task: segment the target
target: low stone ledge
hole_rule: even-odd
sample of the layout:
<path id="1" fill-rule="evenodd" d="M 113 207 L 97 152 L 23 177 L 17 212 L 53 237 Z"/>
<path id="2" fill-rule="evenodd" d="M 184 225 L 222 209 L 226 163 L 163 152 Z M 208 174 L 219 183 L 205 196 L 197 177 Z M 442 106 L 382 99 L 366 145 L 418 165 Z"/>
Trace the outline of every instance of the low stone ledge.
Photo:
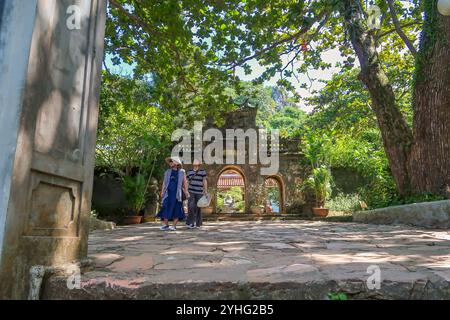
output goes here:
<path id="1" fill-rule="evenodd" d="M 353 213 L 353 221 L 358 223 L 381 224 L 389 225 L 390 224 L 399 224 L 416 226 L 425 228 L 440 229 L 446 229 L 450 228 L 450 200 L 442 200 L 444 201 L 439 201 L 423 203 L 418 203 L 384 208 L 366 211 L 361 211 Z"/>
<path id="2" fill-rule="evenodd" d="M 114 222 L 111 222 L 100 220 L 94 217 L 91 217 L 90 220 L 90 230 L 91 232 L 97 230 L 111 230 L 115 229 L 116 225 Z"/>

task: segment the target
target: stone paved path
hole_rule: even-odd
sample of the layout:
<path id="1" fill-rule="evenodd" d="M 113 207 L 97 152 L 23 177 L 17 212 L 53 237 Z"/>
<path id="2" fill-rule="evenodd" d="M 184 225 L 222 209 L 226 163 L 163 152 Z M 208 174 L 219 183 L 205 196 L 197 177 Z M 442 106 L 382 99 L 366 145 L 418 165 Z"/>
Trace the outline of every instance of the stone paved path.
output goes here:
<path id="1" fill-rule="evenodd" d="M 45 287 L 43 298 L 109 299 L 326 299 L 329 293 L 342 292 L 355 299 L 428 299 L 441 298 L 450 299 L 450 232 L 418 229 L 404 226 L 391 226 L 303 221 L 280 221 L 276 222 L 225 222 L 209 223 L 201 229 L 188 230 L 182 225 L 177 232 L 162 232 L 157 224 L 146 224 L 121 228 L 111 231 L 96 232 L 90 235 L 89 256 L 94 264 L 82 276 L 82 289 L 67 290 L 65 278 L 52 277 Z M 366 271 L 372 265 L 380 267 L 381 285 L 379 290 L 368 290 L 367 279 L 372 275 Z"/>

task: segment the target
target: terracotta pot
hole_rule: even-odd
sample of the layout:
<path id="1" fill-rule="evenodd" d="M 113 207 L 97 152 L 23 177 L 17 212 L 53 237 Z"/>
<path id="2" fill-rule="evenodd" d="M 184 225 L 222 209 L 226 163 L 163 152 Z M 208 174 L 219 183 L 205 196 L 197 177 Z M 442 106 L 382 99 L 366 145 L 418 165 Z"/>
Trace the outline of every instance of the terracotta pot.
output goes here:
<path id="1" fill-rule="evenodd" d="M 142 220 L 142 216 L 125 216 L 124 219 L 124 224 L 140 224 Z"/>
<path id="2" fill-rule="evenodd" d="M 325 208 L 312 208 L 314 215 L 314 216 L 319 217 L 327 217 L 329 213 L 329 209 Z"/>
<path id="3" fill-rule="evenodd" d="M 205 208 L 201 208 L 201 210 L 202 214 L 206 215 L 213 214 L 213 208 L 211 207 L 203 207 Z"/>

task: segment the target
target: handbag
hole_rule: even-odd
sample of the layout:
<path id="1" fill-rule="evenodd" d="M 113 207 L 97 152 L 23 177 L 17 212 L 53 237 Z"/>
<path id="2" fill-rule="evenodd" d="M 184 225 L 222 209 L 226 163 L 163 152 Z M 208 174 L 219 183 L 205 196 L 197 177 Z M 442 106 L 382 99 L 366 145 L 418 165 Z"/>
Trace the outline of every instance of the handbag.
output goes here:
<path id="1" fill-rule="evenodd" d="M 204 208 L 209 207 L 212 197 L 209 195 L 204 195 L 199 199 L 197 203 L 197 207 L 202 208 Z"/>

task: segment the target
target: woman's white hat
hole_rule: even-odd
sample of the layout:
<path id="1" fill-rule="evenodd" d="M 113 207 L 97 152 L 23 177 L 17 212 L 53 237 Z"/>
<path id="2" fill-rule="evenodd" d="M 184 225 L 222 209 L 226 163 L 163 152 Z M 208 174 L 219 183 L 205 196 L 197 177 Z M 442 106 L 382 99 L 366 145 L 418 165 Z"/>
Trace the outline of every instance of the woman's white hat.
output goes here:
<path id="1" fill-rule="evenodd" d="M 204 208 L 209 206 L 212 198 L 210 195 L 204 195 L 198 200 L 197 205 L 200 208 Z"/>
<path id="2" fill-rule="evenodd" d="M 172 156 L 174 157 L 168 157 L 164 160 L 168 163 L 168 165 L 171 160 L 177 164 L 180 165 L 182 165 L 182 163 L 181 159 L 177 156 Z"/>

